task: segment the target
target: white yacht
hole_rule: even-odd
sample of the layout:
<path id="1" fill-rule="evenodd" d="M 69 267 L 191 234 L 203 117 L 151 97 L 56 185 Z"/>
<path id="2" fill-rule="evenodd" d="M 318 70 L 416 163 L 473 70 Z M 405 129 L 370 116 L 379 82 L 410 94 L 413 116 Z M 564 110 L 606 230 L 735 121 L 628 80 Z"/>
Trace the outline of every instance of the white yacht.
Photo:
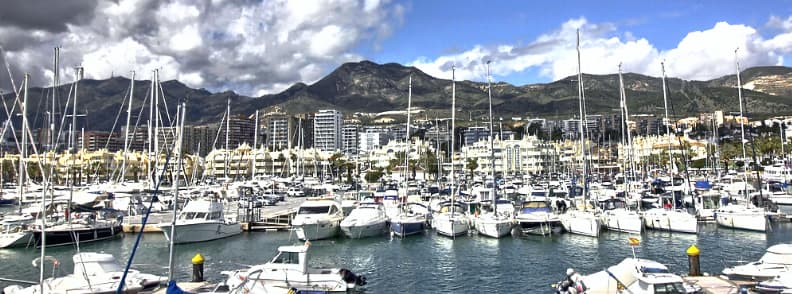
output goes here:
<path id="1" fill-rule="evenodd" d="M 361 238 L 382 235 L 388 231 L 387 225 L 388 219 L 386 215 L 382 204 L 371 202 L 363 202 L 358 207 L 351 211 L 349 215 L 340 223 L 341 229 L 345 235 L 351 238 Z"/>
<path id="2" fill-rule="evenodd" d="M 741 204 L 732 204 L 721 207 L 715 211 L 715 219 L 718 225 L 730 228 L 740 229 L 765 232 L 768 224 L 767 217 L 764 209 Z"/>
<path id="3" fill-rule="evenodd" d="M 347 269 L 331 268 L 312 268 L 308 265 L 310 242 L 299 246 L 282 246 L 278 248 L 279 253 L 270 261 L 264 264 L 252 266 L 246 269 L 231 271 L 225 271 L 221 273 L 229 278 L 217 288 L 215 293 L 237 293 L 241 290 L 246 293 L 285 293 L 293 291 L 297 294 L 301 291 L 342 292 L 350 291 L 366 284 L 365 277 L 356 275 Z"/>
<path id="4" fill-rule="evenodd" d="M 223 203 L 205 199 L 190 200 L 181 211 L 176 221 L 175 225 L 174 244 L 201 242 L 229 237 L 237 235 L 242 232 L 241 225 L 235 220 L 228 219 L 224 218 Z M 170 240 L 172 227 L 169 222 L 158 225 L 168 240 Z"/>
<path id="5" fill-rule="evenodd" d="M 466 214 L 466 209 L 459 203 L 444 202 L 440 204 L 440 209 L 438 214 L 433 216 L 432 223 L 432 227 L 436 229 L 437 233 L 445 236 L 454 237 L 467 234 L 470 228 L 470 220 Z"/>
<path id="6" fill-rule="evenodd" d="M 125 269 L 115 262 L 115 258 L 109 254 L 85 252 L 73 256 L 74 268 L 73 273 L 65 276 L 45 279 L 43 284 L 45 293 L 115 293 L 119 284 Z M 153 275 L 140 273 L 136 270 L 129 270 L 124 284 L 123 293 L 135 293 L 153 289 L 166 281 L 166 278 Z M 28 294 L 39 293 L 40 285 L 25 287 L 14 285 L 3 288 L 3 293 L 12 294 Z M 53 263 L 58 262 L 53 259 Z"/>
<path id="7" fill-rule="evenodd" d="M 645 259 L 633 258 L 627 258 L 617 264 L 609 267 L 605 270 L 581 277 L 580 281 L 586 288 L 585 293 L 699 293 L 700 287 L 686 284 L 680 276 L 670 273 L 666 266 L 655 261 Z M 563 282 L 558 286 L 558 290 L 563 290 L 562 287 L 578 286 Z M 624 286 L 628 291 L 623 291 Z"/>
<path id="8" fill-rule="evenodd" d="M 612 198 L 604 201 L 600 201 L 600 206 L 602 210 L 600 217 L 602 225 L 609 230 L 636 234 L 640 234 L 643 228 L 643 224 L 640 215 L 636 212 L 628 209 L 624 200 L 617 198 Z"/>
<path id="9" fill-rule="evenodd" d="M 532 200 L 523 202 L 515 219 L 518 225 L 520 230 L 523 234 L 541 235 L 560 234 L 563 230 L 563 228 L 559 215 L 552 211 L 549 204 L 543 200 Z"/>
<path id="10" fill-rule="evenodd" d="M 566 231 L 571 233 L 576 234 L 594 237 L 598 237 L 600 233 L 602 225 L 599 215 L 595 211 L 593 206 L 586 202 L 578 200 L 572 202 L 576 204 L 574 208 L 569 209 L 564 213 L 559 216 L 561 223 Z"/>
<path id="11" fill-rule="evenodd" d="M 338 235 L 341 221 L 344 219 L 343 211 L 339 203 L 331 197 L 317 197 L 308 199 L 300 205 L 296 215 L 292 221 L 292 225 L 296 230 L 298 238 L 302 240 L 316 240 L 332 238 Z"/>
<path id="12" fill-rule="evenodd" d="M 482 205 L 484 212 L 474 218 L 474 226 L 478 233 L 482 235 L 495 238 L 499 238 L 510 234 L 514 224 L 514 214 L 515 208 L 511 201 L 500 199 L 502 200 L 497 200 L 496 205 Z"/>
<path id="13" fill-rule="evenodd" d="M 732 267 L 728 267 L 723 270 L 723 274 L 734 280 L 762 281 L 771 279 L 782 273 L 792 270 L 792 244 L 778 244 L 769 247 L 766 252 L 758 261 Z"/>

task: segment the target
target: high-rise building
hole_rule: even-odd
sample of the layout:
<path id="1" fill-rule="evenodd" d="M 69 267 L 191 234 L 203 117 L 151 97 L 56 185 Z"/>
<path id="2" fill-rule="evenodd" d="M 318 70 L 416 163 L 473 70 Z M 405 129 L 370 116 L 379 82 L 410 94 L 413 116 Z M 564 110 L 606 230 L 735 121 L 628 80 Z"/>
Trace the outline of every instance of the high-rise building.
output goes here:
<path id="1" fill-rule="evenodd" d="M 307 148 L 312 148 L 314 145 L 314 113 L 303 113 L 295 116 L 295 137 L 294 146 L 298 147 Z"/>
<path id="2" fill-rule="evenodd" d="M 486 140 L 490 134 L 489 129 L 485 127 L 469 127 L 462 132 L 463 141 L 465 146 L 470 145 L 481 140 Z"/>
<path id="3" fill-rule="evenodd" d="M 360 121 L 356 120 L 344 120 L 342 130 L 342 146 L 341 148 L 343 153 L 352 156 L 359 154 L 359 134 L 361 130 L 361 126 Z"/>
<path id="4" fill-rule="evenodd" d="M 266 148 L 273 150 L 282 150 L 288 148 L 289 146 L 290 137 L 293 137 L 292 130 L 293 128 L 292 121 L 288 115 L 276 109 L 276 111 L 267 113 L 264 115 L 263 124 L 266 131 Z"/>
<path id="5" fill-rule="evenodd" d="M 342 113 L 335 110 L 321 110 L 314 115 L 314 137 L 313 139 L 314 147 L 322 151 L 329 152 L 334 152 L 342 147 L 342 128 L 343 126 Z"/>
<path id="6" fill-rule="evenodd" d="M 226 148 L 226 131 L 227 127 L 226 124 L 228 124 L 229 133 L 228 138 L 228 148 L 233 149 L 244 143 L 251 145 L 253 144 L 253 138 L 255 130 L 255 119 L 239 115 L 230 117 L 230 124 L 228 120 L 226 120 L 221 123 L 217 142 L 212 146 L 215 148 Z"/>

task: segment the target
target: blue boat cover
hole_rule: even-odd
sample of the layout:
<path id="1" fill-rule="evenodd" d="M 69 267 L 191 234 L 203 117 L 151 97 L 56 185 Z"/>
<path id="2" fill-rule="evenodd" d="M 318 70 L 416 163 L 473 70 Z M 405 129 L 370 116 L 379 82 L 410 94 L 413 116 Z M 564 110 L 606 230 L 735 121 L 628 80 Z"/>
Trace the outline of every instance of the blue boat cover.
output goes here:
<path id="1" fill-rule="evenodd" d="M 170 280 L 172 281 L 169 281 L 168 286 L 166 290 L 166 294 L 189 294 L 189 292 L 184 291 L 180 288 L 179 288 L 174 280 Z"/>
<path id="2" fill-rule="evenodd" d="M 711 189 L 712 187 L 711 183 L 707 180 L 699 180 L 695 182 L 695 188 L 700 189 Z"/>

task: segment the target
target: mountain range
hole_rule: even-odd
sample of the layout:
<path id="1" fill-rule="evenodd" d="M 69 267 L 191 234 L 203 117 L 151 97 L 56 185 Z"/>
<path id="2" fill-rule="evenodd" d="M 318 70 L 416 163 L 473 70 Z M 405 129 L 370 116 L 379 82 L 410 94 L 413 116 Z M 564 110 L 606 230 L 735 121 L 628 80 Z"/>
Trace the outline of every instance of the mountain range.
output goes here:
<path id="1" fill-rule="evenodd" d="M 179 102 L 186 100 L 188 124 L 218 123 L 225 113 L 226 103 L 230 99 L 232 114 L 247 115 L 276 106 L 290 113 L 314 112 L 320 109 L 336 109 L 348 114 L 355 112 L 378 112 L 407 109 L 408 78 L 412 77 L 412 105 L 426 110 L 429 116 L 447 116 L 451 106 L 451 81 L 431 76 L 414 67 L 409 67 L 394 63 L 378 64 L 368 61 L 361 61 L 342 65 L 320 80 L 310 85 L 298 83 L 279 93 L 255 97 L 244 96 L 230 91 L 213 93 L 204 89 L 193 89 L 176 80 L 161 82 L 166 103 L 159 105 L 168 108 L 172 117 Z M 523 116 L 556 118 L 577 116 L 578 112 L 577 76 L 571 76 L 554 82 L 519 86 L 501 82 L 492 84 L 493 109 L 497 117 Z M 674 78 L 667 78 L 668 95 L 672 116 L 679 117 L 720 110 L 727 112 L 739 110 L 735 74 L 707 81 L 690 81 Z M 792 102 L 792 68 L 777 66 L 747 68 L 741 75 L 748 112 L 751 116 L 760 117 L 790 113 Z M 89 130 L 110 130 L 114 124 L 119 126 L 124 123 L 126 107 L 122 104 L 129 90 L 130 80 L 120 77 L 101 80 L 83 79 L 78 84 L 78 112 L 87 114 L 82 125 Z M 661 113 L 663 109 L 662 83 L 660 78 L 631 73 L 623 75 L 630 114 Z M 618 112 L 619 98 L 618 74 L 597 75 L 583 74 L 588 114 L 601 114 Z M 468 81 L 456 81 L 457 110 L 466 115 L 481 117 L 488 113 L 487 83 Z M 34 126 L 41 126 L 51 98 L 52 88 L 32 88 L 29 94 L 28 113 Z M 141 126 L 148 118 L 148 108 L 140 108 L 150 92 L 150 81 L 138 80 L 135 84 L 132 118 L 141 116 Z M 72 83 L 58 87 L 56 105 L 62 110 Z M 6 93 L 4 97 L 10 108 L 13 96 Z"/>

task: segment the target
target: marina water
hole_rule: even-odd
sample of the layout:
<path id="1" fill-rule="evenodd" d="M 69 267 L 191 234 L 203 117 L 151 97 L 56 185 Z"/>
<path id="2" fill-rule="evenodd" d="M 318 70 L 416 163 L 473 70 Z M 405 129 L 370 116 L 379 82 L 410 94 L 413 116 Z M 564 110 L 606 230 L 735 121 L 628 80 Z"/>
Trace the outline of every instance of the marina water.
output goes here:
<path id="1" fill-rule="evenodd" d="M 348 268 L 367 277 L 369 283 L 363 288 L 366 293 L 424 292 L 489 293 L 549 293 L 553 291 L 549 286 L 562 278 L 566 268 L 572 267 L 582 273 L 593 273 L 615 264 L 632 254 L 627 242 L 628 234 L 605 231 L 597 238 L 568 234 L 551 237 L 510 237 L 494 239 L 476 235 L 462 236 L 455 239 L 436 235 L 432 230 L 423 234 L 402 239 L 386 236 L 357 240 L 342 238 L 312 242 L 311 262 L 316 265 Z M 684 250 L 694 243 L 701 249 L 702 272 L 718 274 L 725 266 L 738 262 L 756 261 L 768 247 L 775 244 L 792 242 L 792 223 L 776 223 L 767 234 L 721 228 L 714 224 L 700 224 L 698 235 L 647 231 L 640 236 L 641 244 L 635 248 L 638 256 L 655 260 L 668 265 L 672 272 L 687 273 L 687 257 Z M 221 271 L 239 269 L 249 265 L 267 262 L 273 257 L 278 246 L 301 243 L 293 232 L 246 232 L 238 236 L 204 243 L 176 245 L 177 281 L 189 281 L 191 273 L 190 259 L 198 252 L 206 258 L 205 270 L 208 281 L 217 282 L 222 280 Z M 153 274 L 167 275 L 168 243 L 162 234 L 150 233 L 144 235 L 136 255 L 134 268 Z M 27 280 L 38 280 L 38 271 L 30 262 L 39 255 L 39 250 L 31 248 L 12 249 L 0 249 L 0 277 Z M 102 242 L 81 244 L 81 251 L 112 253 L 122 265 L 129 256 L 135 239 L 132 233 L 124 237 Z M 72 256 L 77 250 L 72 246 L 47 248 L 47 254 L 61 261 L 58 276 L 72 272 Z M 51 263 L 47 263 L 46 273 L 51 274 Z"/>

